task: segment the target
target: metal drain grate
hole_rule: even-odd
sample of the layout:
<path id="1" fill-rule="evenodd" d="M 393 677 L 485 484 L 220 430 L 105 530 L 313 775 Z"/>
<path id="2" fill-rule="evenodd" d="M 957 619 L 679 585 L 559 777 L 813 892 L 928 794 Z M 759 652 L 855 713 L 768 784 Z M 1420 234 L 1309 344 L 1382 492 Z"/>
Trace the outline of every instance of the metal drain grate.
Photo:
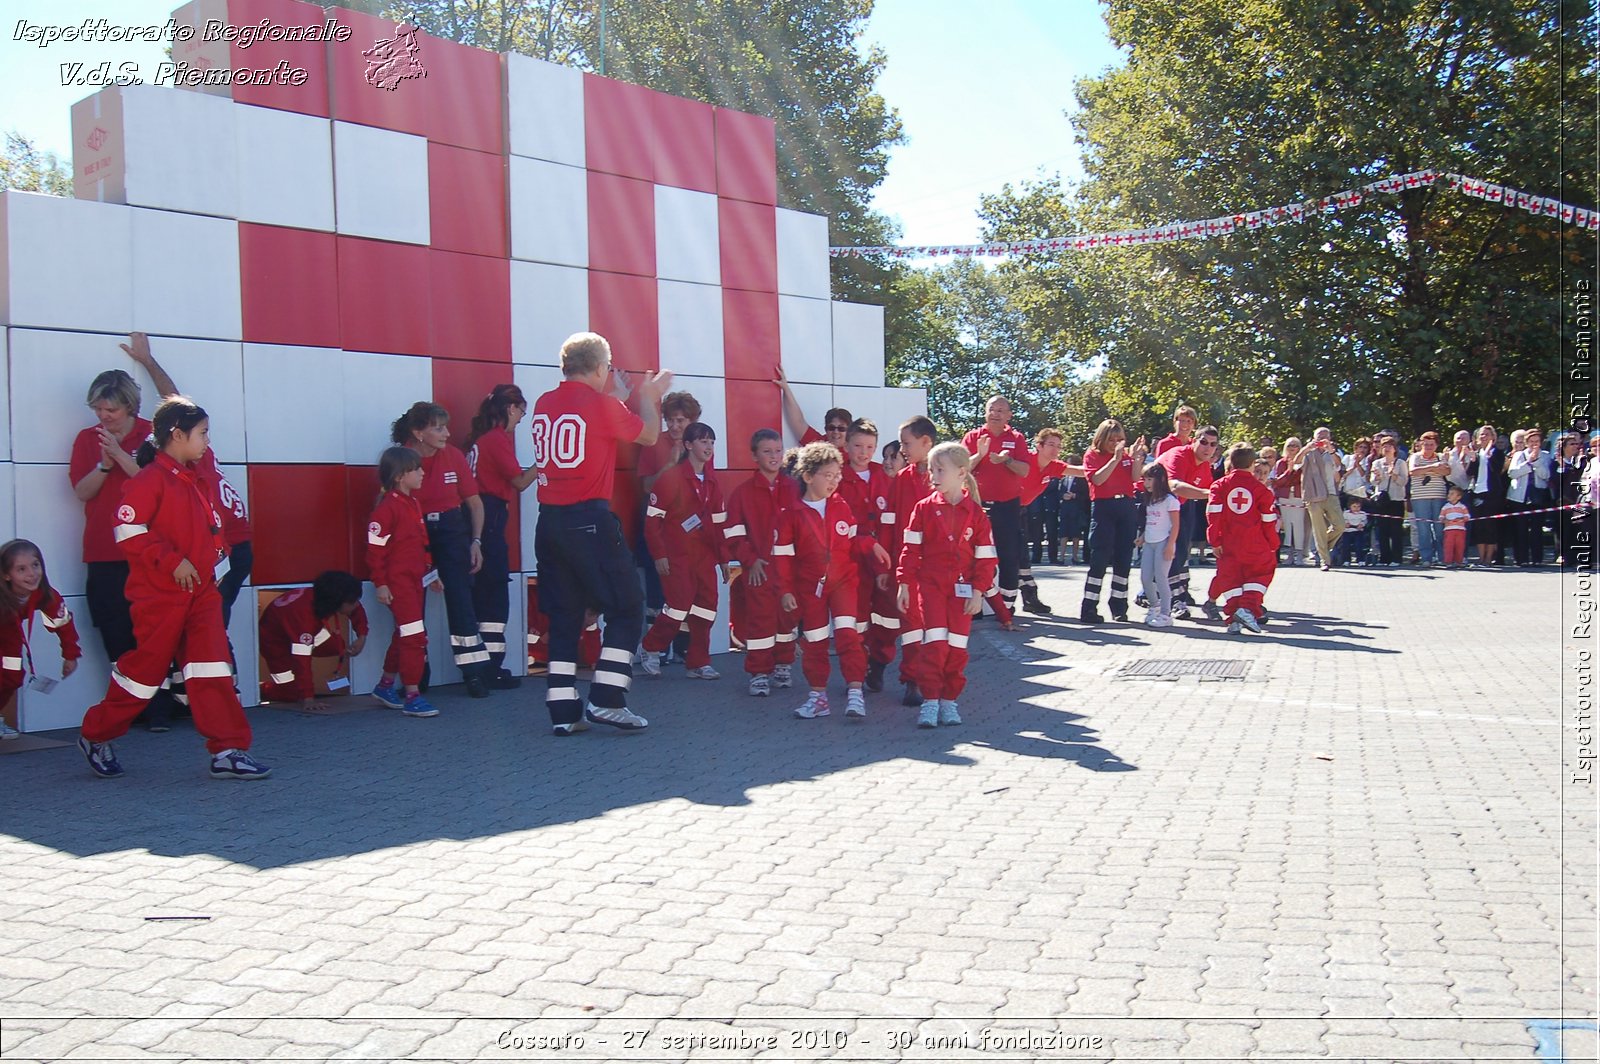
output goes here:
<path id="1" fill-rule="evenodd" d="M 1117 679 L 1175 679 L 1182 676 L 1192 676 L 1202 680 L 1231 680 L 1244 679 L 1249 671 L 1251 662 L 1237 659 L 1142 659 L 1124 665 L 1116 674 Z"/>

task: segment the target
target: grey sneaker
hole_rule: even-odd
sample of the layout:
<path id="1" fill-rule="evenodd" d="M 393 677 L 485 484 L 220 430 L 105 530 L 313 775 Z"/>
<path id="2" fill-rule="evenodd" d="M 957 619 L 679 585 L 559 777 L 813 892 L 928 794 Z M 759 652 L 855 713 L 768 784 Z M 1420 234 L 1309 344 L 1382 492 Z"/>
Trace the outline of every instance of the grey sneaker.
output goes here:
<path id="1" fill-rule="evenodd" d="M 17 729 L 12 727 L 4 721 L 0 719 L 0 741 L 16 740 L 20 738 L 22 733 Z"/>
<path id="2" fill-rule="evenodd" d="M 686 670 L 686 674 L 690 679 L 713 680 L 717 680 L 721 678 L 721 674 L 709 664 L 698 668 L 690 668 Z"/>
<path id="3" fill-rule="evenodd" d="M 940 700 L 938 714 L 938 725 L 943 726 L 956 726 L 962 723 L 958 710 L 958 703 L 953 700 Z"/>
<path id="4" fill-rule="evenodd" d="M 662 676 L 661 656 L 658 652 L 642 651 L 640 657 L 640 669 L 645 675 L 657 677 Z"/>
<path id="5" fill-rule="evenodd" d="M 599 707 L 588 705 L 585 715 L 589 722 L 606 724 L 624 730 L 641 730 L 647 727 L 649 721 L 631 712 L 627 707 L 617 708 Z"/>
<path id="6" fill-rule="evenodd" d="M 1262 634 L 1263 630 L 1254 613 L 1250 609 L 1242 608 L 1235 614 L 1236 622 L 1242 624 L 1245 629 L 1256 634 Z"/>
<path id="7" fill-rule="evenodd" d="M 917 722 L 918 728 L 937 728 L 940 705 L 939 700 L 926 700 L 921 705 Z"/>
<path id="8" fill-rule="evenodd" d="M 771 685 L 777 688 L 786 689 L 792 687 L 792 666 L 788 664 L 776 664 L 771 675 Z"/>
<path id="9" fill-rule="evenodd" d="M 845 714 L 847 718 L 858 719 L 864 719 L 866 715 L 866 710 L 864 698 L 864 692 L 860 689 L 850 689 L 847 693 L 847 703 Z"/>
<path id="10" fill-rule="evenodd" d="M 1228 634 L 1240 634 L 1244 631 L 1242 624 L 1237 618 L 1228 625 L 1226 630 Z"/>
<path id="11" fill-rule="evenodd" d="M 770 693 L 770 680 L 768 674 L 755 674 L 750 677 L 748 692 L 752 697 L 767 697 Z"/>

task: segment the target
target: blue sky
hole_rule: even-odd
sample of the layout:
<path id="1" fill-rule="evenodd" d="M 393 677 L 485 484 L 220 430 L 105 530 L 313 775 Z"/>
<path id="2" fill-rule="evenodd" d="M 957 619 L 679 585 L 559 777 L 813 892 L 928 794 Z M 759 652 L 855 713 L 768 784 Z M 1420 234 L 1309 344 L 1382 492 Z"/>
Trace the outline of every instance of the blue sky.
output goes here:
<path id="1" fill-rule="evenodd" d="M 909 141 L 892 152 L 889 176 L 878 192 L 877 207 L 902 221 L 907 244 L 965 243 L 978 239 L 976 208 L 980 194 L 1043 173 L 1077 174 L 1077 152 L 1064 110 L 1072 105 L 1074 79 L 1103 71 L 1121 58 L 1107 38 L 1097 0 L 879 0 L 865 37 L 889 53 L 879 90 L 900 112 Z M 50 25 L 100 16 L 117 25 L 160 25 L 179 4 L 171 0 L 7 0 L 0 25 L 0 129 L 20 131 L 41 147 L 70 160 L 70 106 L 94 90 L 60 85 L 62 63 L 135 62 L 149 75 L 163 58 L 165 43 L 55 43 L 43 48 L 13 38 L 19 21 Z"/>

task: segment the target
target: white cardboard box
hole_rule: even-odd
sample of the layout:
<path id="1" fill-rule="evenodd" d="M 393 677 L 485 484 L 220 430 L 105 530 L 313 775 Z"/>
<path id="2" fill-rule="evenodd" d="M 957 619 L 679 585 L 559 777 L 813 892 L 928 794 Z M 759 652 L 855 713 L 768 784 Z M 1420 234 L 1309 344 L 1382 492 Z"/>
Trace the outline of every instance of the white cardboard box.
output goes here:
<path id="1" fill-rule="evenodd" d="M 828 220 L 826 216 L 779 208 L 776 213 L 776 232 L 778 263 L 778 291 L 782 294 L 828 299 L 831 295 L 828 249 Z"/>
<path id="2" fill-rule="evenodd" d="M 718 286 L 660 279 L 658 287 L 659 333 L 659 366 L 675 374 L 684 374 L 707 377 L 722 376 L 725 370 L 722 289 Z"/>
<path id="3" fill-rule="evenodd" d="M 75 198 L 230 218 L 237 217 L 239 195 L 234 105 L 230 99 L 163 86 L 110 86 L 71 107 Z"/>
<path id="4" fill-rule="evenodd" d="M 235 105 L 238 146 L 239 202 L 238 216 L 241 221 L 324 231 L 335 230 L 332 133 L 330 120 L 294 112 L 246 105 Z"/>
<path id="5" fill-rule="evenodd" d="M 25 192 L 0 191 L 0 323 L 40 328 L 86 330 L 127 334 L 133 322 L 132 211 L 127 207 Z"/>
<path id="6" fill-rule="evenodd" d="M 514 53 L 504 53 L 510 155 L 544 160 L 581 168 L 586 164 L 583 81 L 582 71 Z"/>
<path id="7" fill-rule="evenodd" d="M 343 122 L 333 122 L 333 153 L 337 231 L 342 234 L 415 244 L 430 243 L 430 211 L 427 142 L 423 137 Z"/>
<path id="8" fill-rule="evenodd" d="M 718 208 L 716 196 L 702 192 L 655 185 L 655 212 L 657 276 L 663 279 L 719 285 L 721 280 Z"/>
<path id="9" fill-rule="evenodd" d="M 513 156 L 509 160 L 511 254 L 513 258 L 576 267 L 588 267 L 588 227 L 587 172 L 577 167 Z"/>
<path id="10" fill-rule="evenodd" d="M 561 344 L 571 335 L 589 328 L 588 297 L 588 271 L 580 268 L 525 261 L 513 259 L 510 264 L 513 361 L 519 365 L 558 366 Z"/>

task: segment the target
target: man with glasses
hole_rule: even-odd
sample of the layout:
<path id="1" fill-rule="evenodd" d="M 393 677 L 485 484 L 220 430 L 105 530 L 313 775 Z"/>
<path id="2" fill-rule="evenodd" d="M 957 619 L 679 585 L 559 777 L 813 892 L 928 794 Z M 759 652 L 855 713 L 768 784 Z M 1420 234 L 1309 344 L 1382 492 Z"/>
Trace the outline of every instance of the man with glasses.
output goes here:
<path id="1" fill-rule="evenodd" d="M 792 434 L 798 438 L 800 446 L 816 442 L 828 442 L 837 448 L 843 456 L 848 457 L 847 448 L 848 433 L 854 420 L 850 412 L 843 408 L 833 408 L 827 411 L 824 421 L 826 434 L 820 434 L 807 423 L 805 415 L 781 367 L 774 372 L 774 382 L 778 384 L 782 392 L 785 420 Z"/>
<path id="2" fill-rule="evenodd" d="M 1161 464 L 1166 470 L 1171 490 L 1182 502 L 1175 538 L 1173 559 L 1169 569 L 1169 584 L 1172 590 L 1173 617 L 1186 619 L 1195 604 L 1190 593 L 1189 545 L 1204 526 L 1204 513 L 1214 476 L 1213 470 L 1220 439 L 1218 428 L 1207 425 L 1196 433 L 1192 443 L 1167 448 L 1150 465 Z"/>

